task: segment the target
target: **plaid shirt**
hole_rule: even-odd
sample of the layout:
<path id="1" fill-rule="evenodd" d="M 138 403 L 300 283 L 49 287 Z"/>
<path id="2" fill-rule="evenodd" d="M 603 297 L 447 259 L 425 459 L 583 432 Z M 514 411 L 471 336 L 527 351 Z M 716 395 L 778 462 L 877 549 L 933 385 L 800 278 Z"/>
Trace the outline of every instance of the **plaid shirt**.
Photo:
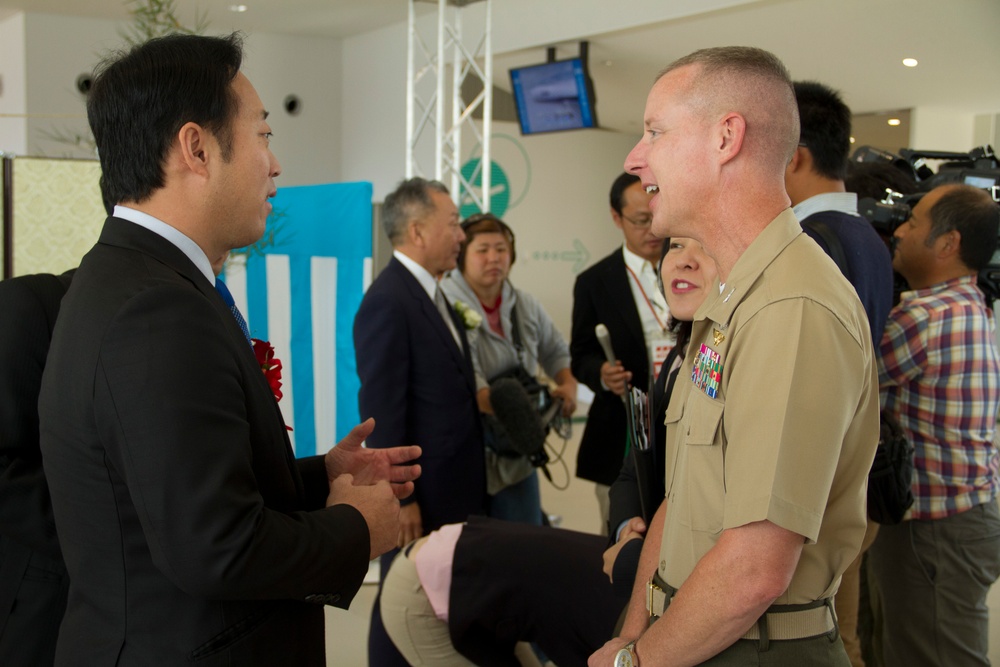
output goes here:
<path id="1" fill-rule="evenodd" d="M 975 282 L 975 277 L 969 276 L 940 283 L 925 289 L 904 292 L 898 305 L 891 311 L 879 351 L 879 379 L 883 408 L 898 417 L 901 426 L 915 447 L 914 504 L 905 517 L 909 519 L 934 519 L 950 516 L 994 499 L 998 486 L 998 449 L 993 441 L 1000 398 L 1000 359 L 995 342 L 993 316 Z"/>

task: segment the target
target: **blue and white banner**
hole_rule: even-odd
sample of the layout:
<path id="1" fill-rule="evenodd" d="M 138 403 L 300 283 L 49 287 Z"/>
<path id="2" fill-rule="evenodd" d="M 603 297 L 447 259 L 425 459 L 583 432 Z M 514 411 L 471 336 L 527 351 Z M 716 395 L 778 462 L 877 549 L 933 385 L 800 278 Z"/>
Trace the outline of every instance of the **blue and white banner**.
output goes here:
<path id="1" fill-rule="evenodd" d="M 356 371 L 352 334 L 353 321 L 367 285 L 372 253 L 372 184 L 365 182 L 280 188 L 273 200 L 274 210 L 266 233 L 275 235 L 261 252 L 230 259 L 225 270 L 225 281 L 246 318 L 252 337 L 271 342 L 282 365 L 282 398 L 279 404 L 287 424 L 294 428 L 290 435 L 297 457 L 326 452 L 359 421 L 357 398 L 360 386 Z"/>

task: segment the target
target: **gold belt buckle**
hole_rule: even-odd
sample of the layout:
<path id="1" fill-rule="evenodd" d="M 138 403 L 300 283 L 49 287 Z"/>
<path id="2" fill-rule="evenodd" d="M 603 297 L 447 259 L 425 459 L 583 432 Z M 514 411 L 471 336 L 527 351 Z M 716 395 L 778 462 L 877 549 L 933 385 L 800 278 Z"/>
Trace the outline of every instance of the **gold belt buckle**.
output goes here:
<path id="1" fill-rule="evenodd" d="M 651 576 L 651 578 L 647 584 L 647 609 L 649 617 L 652 618 L 659 615 L 654 614 L 653 609 L 654 591 L 658 591 L 664 593 L 663 589 L 658 586 Z"/>

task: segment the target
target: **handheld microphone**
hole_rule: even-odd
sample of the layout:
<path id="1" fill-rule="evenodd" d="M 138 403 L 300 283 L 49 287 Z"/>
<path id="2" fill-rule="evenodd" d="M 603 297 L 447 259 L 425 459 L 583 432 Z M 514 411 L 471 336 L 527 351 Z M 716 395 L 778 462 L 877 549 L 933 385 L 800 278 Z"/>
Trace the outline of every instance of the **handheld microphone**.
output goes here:
<path id="1" fill-rule="evenodd" d="M 595 326 L 595 334 L 605 354 L 607 360 L 610 365 L 614 366 L 617 362 L 611 343 L 610 335 L 607 327 L 602 323 L 600 323 Z"/>
<path id="2" fill-rule="evenodd" d="M 530 457 L 543 450 L 546 436 L 546 430 L 541 417 L 525 389 L 516 378 L 500 378 L 490 384 L 490 400 L 495 416 L 507 433 L 512 448 L 519 453 Z"/>
<path id="3" fill-rule="evenodd" d="M 595 326 L 595 334 L 605 354 L 608 363 L 613 367 L 617 362 L 612 346 L 609 332 L 607 328 L 602 322 Z M 626 400 L 625 395 L 621 396 L 623 402 Z"/>

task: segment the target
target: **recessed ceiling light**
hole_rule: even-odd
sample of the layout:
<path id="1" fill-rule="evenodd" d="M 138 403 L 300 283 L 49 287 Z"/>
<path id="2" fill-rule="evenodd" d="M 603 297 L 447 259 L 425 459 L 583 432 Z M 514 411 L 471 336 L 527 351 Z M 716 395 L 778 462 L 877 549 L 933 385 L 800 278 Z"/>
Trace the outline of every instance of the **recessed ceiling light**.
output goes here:
<path id="1" fill-rule="evenodd" d="M 901 123 L 900 119 L 896 118 L 891 118 L 887 120 L 888 125 L 893 126 L 899 126 Z"/>
<path id="2" fill-rule="evenodd" d="M 902 60 L 902 64 L 907 67 L 915 67 L 918 65 L 918 61 L 913 58 L 905 58 Z"/>
<path id="3" fill-rule="evenodd" d="M 234 4 L 229 7 L 230 11 L 238 13 L 242 13 L 248 11 L 248 6 L 243 4 Z"/>
<path id="4" fill-rule="evenodd" d="M 849 141 L 850 141 L 851 144 L 853 144 L 856 142 L 855 137 L 851 136 Z"/>

